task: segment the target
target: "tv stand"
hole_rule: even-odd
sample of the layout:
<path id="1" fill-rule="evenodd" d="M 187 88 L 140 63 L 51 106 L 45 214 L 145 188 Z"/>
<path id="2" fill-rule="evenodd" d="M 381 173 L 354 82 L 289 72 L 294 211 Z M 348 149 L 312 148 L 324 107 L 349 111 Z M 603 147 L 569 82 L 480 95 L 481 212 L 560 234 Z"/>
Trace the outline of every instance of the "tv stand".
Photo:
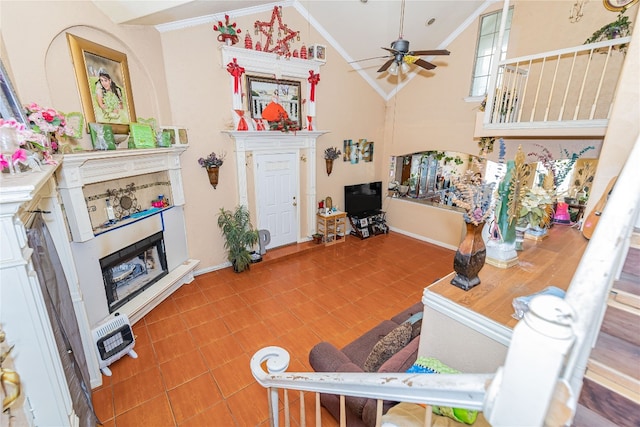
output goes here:
<path id="1" fill-rule="evenodd" d="M 349 215 L 349 219 L 352 227 L 351 234 L 360 238 L 363 239 L 376 235 L 388 233 L 388 227 L 386 224 L 386 212 L 379 210 L 373 211 L 358 213 L 353 215 Z"/>

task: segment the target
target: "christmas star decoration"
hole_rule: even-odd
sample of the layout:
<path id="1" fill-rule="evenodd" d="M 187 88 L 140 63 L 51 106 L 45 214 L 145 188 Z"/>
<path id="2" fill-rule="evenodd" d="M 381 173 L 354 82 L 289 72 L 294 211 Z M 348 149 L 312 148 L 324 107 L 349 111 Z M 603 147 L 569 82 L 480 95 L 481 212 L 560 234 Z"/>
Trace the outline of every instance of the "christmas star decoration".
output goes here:
<path id="1" fill-rule="evenodd" d="M 290 29 L 287 25 L 282 23 L 282 8 L 278 6 L 274 6 L 272 13 L 271 19 L 269 22 L 265 21 L 256 21 L 254 27 L 256 34 L 262 33 L 266 38 L 262 51 L 267 52 L 278 53 L 276 54 L 287 56 L 291 55 L 289 47 L 289 43 L 294 37 L 298 36 L 298 32 Z M 274 41 L 273 39 L 274 27 L 277 19 L 278 38 Z"/>

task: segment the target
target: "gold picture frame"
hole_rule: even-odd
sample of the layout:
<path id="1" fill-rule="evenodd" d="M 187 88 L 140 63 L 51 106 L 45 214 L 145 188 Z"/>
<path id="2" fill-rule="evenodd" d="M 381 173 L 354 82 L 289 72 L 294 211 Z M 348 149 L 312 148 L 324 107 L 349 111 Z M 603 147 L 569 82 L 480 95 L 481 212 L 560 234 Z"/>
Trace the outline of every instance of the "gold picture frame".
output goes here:
<path id="1" fill-rule="evenodd" d="M 113 127 L 114 133 L 125 134 L 129 132 L 129 124 L 136 122 L 134 103 L 131 86 L 127 58 L 126 54 L 79 37 L 72 34 L 66 33 L 70 49 L 88 131 L 88 124 L 92 122 L 98 123 L 109 124 Z"/>
<path id="2" fill-rule="evenodd" d="M 603 3 L 606 9 L 615 12 L 619 12 L 634 5 L 639 0 L 603 0 Z"/>

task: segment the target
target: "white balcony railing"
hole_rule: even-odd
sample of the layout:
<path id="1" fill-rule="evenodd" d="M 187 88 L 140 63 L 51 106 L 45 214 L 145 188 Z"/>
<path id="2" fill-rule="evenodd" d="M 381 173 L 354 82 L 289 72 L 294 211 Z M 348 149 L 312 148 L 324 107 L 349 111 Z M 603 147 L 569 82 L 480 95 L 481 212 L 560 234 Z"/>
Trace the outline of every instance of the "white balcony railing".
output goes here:
<path id="1" fill-rule="evenodd" d="M 614 95 L 625 58 L 625 50 L 631 38 L 622 38 L 499 61 L 495 90 L 489 91 L 483 121 L 484 127 L 488 129 L 508 129 L 600 127 L 606 129 L 614 99 Z"/>

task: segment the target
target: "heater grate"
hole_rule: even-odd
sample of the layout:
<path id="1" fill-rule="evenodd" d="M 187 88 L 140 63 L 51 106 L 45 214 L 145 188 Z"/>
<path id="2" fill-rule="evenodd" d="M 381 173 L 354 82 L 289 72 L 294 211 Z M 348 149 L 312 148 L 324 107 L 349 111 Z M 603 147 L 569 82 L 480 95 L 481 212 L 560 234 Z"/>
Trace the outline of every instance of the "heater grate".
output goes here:
<path id="1" fill-rule="evenodd" d="M 128 353 L 131 358 L 137 358 L 137 355 L 133 348 L 135 344 L 135 340 L 129 320 L 126 315 L 116 313 L 115 317 L 112 318 L 92 331 L 99 360 L 99 366 L 103 374 L 107 376 L 111 376 L 111 371 L 108 366 Z"/>

